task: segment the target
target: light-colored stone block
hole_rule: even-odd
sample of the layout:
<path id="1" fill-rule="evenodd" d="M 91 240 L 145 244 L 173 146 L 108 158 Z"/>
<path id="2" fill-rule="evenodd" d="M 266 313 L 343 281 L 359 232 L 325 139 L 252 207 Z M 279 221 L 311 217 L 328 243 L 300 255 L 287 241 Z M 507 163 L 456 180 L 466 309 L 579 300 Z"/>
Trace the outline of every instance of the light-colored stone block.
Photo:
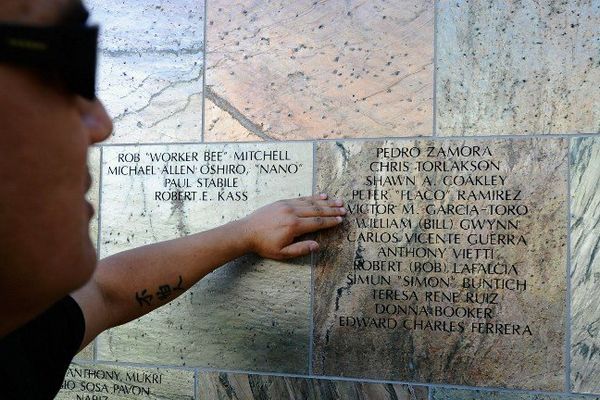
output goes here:
<path id="1" fill-rule="evenodd" d="M 313 147 L 311 143 L 288 143 L 284 144 L 134 146 L 113 146 L 104 148 L 103 166 L 102 233 L 102 257 L 107 256 L 123 250 L 208 229 L 246 215 L 258 207 L 280 199 L 309 195 L 312 191 L 312 171 Z M 98 338 L 98 359 L 151 363 L 304 373 L 308 369 L 310 266 L 307 258 L 289 262 L 275 262 L 247 256 L 233 262 L 207 276 L 180 298 L 144 317 L 125 326 L 114 329 Z M 191 161 L 151 161 L 154 156 L 161 160 L 174 152 Z M 179 193 L 190 200 L 167 200 L 167 193 Z M 207 151 L 222 161 L 203 161 Z M 139 175 L 116 175 L 120 173 L 130 174 L 130 168 L 138 168 Z M 192 186 L 188 188 L 174 188 L 175 184 Z"/>
<path id="2" fill-rule="evenodd" d="M 314 372 L 323 375 L 558 391 L 564 388 L 565 369 L 564 350 L 565 329 L 567 204 L 567 141 L 562 139 L 478 141 L 470 140 L 334 142 L 319 143 L 317 154 L 317 189 L 345 199 L 349 214 L 341 227 L 320 235 L 321 249 L 314 279 Z"/>
<path id="3" fill-rule="evenodd" d="M 75 357 L 76 360 L 81 360 L 92 361 L 94 358 L 94 349 L 95 343 L 93 340 L 92 342 L 79 352 Z"/>
<path id="4" fill-rule="evenodd" d="M 453 1 L 441 0 L 439 4 L 437 39 L 437 134 L 442 135 L 457 135 L 554 134 L 588 132 L 600 132 L 600 43 L 597 39 L 600 35 L 600 2 L 587 0 L 545 1 Z"/>
<path id="5" fill-rule="evenodd" d="M 99 97 L 104 103 L 114 122 L 114 130 L 108 142 L 160 142 L 199 141 L 201 137 L 202 103 L 203 35 L 204 1 L 187 0 L 183 1 L 168 1 L 146 0 L 141 1 L 91 0 L 89 4 L 94 21 L 101 25 L 101 35 L 99 65 Z"/>
<path id="6" fill-rule="evenodd" d="M 430 0 L 320 1 L 240 1 L 233 4 L 225 0 L 215 0 L 207 4 L 207 49 L 206 94 L 207 104 L 205 141 L 253 140 L 257 137 L 263 139 L 297 139 L 432 135 L 432 126 L 434 2 Z M 226 128 L 232 125 L 238 126 L 232 131 Z"/>
<path id="7" fill-rule="evenodd" d="M 55 400 L 108 400 L 145 399 L 194 400 L 194 371 L 182 369 L 150 368 L 139 368 L 106 364 L 72 363 L 68 369 L 61 389 Z"/>
<path id="8" fill-rule="evenodd" d="M 424 387 L 411 386 L 398 384 L 383 384 L 319 379 L 295 378 L 278 376 L 256 375 L 234 373 L 200 372 L 198 380 L 198 400 L 279 400 L 288 399 L 317 400 L 321 399 L 336 400 L 360 399 L 365 400 L 428 400 L 428 389 Z"/>
<path id="9" fill-rule="evenodd" d="M 571 151 L 571 199 L 571 240 L 572 334 L 571 338 L 572 350 L 571 377 L 572 389 L 577 392 L 596 393 L 600 394 L 600 300 L 597 294 L 600 289 L 600 137 L 580 139 L 573 140 Z"/>

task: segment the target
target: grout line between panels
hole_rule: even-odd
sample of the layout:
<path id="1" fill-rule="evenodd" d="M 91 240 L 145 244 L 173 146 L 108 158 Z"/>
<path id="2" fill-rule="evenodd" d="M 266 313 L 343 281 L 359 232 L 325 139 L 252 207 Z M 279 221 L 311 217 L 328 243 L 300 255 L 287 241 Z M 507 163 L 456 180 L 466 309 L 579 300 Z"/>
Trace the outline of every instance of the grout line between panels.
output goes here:
<path id="1" fill-rule="evenodd" d="M 309 347 L 308 374 L 313 375 L 314 334 L 314 273 L 317 256 L 315 252 L 311 253 L 310 278 L 309 324 Z M 312 142 L 312 196 L 316 195 L 317 187 L 316 188 L 317 176 L 317 146 L 316 142 Z"/>
<path id="2" fill-rule="evenodd" d="M 277 144 L 325 142 L 349 142 L 394 141 L 411 141 L 416 140 L 425 141 L 429 140 L 438 141 L 493 140 L 515 140 L 538 139 L 582 138 L 589 137 L 600 137 L 600 133 L 580 133 L 572 134 L 564 133 L 562 134 L 536 134 L 520 135 L 516 134 L 496 135 L 460 136 L 393 136 L 371 137 L 349 138 L 313 139 L 301 139 L 274 141 L 268 143 Z M 176 145 L 197 145 L 201 144 L 206 145 L 221 145 L 226 144 L 231 145 L 258 144 L 262 144 L 266 143 L 263 139 L 253 141 L 221 141 L 198 143 L 199 142 L 181 141 L 149 142 L 143 143 L 128 142 L 118 143 L 104 143 L 94 146 L 98 147 L 141 146 Z"/>
<path id="3" fill-rule="evenodd" d="M 194 371 L 194 399 L 198 400 L 199 398 L 199 371 L 200 370 L 196 369 Z"/>
<path id="4" fill-rule="evenodd" d="M 202 97 L 201 108 L 202 106 L 201 115 L 201 123 L 200 142 L 203 143 L 205 142 L 205 121 L 206 107 L 205 100 L 206 78 L 206 62 L 207 56 L 206 52 L 207 34 L 207 12 L 208 4 L 209 0 L 199 0 L 204 2 L 203 34 L 203 46 L 202 79 Z"/>
<path id="5" fill-rule="evenodd" d="M 569 139 L 567 149 L 567 170 L 566 175 L 567 183 L 567 211 L 566 222 L 567 226 L 566 271 L 566 301 L 565 305 L 566 309 L 565 316 L 565 347 L 564 351 L 565 363 L 565 392 L 569 392 L 571 388 L 571 336 L 572 324 L 571 301 L 572 296 L 571 277 L 572 266 L 571 263 L 572 258 L 571 255 L 571 207 L 572 199 L 571 176 L 572 156 L 571 151 L 573 142 Z"/>
<path id="6" fill-rule="evenodd" d="M 439 0 L 434 0 L 434 27 L 433 50 L 433 74 L 432 113 L 432 136 L 435 137 L 438 135 L 437 130 L 437 77 L 438 55 L 438 24 L 439 4 Z"/>

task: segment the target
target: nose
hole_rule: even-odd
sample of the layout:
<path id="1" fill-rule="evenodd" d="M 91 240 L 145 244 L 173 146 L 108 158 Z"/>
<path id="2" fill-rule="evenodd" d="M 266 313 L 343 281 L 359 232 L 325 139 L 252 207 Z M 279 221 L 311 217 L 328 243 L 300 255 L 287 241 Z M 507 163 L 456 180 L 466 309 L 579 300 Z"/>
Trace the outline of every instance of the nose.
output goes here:
<path id="1" fill-rule="evenodd" d="M 100 100 L 97 99 L 92 101 L 79 97 L 77 100 L 81 115 L 82 120 L 89 133 L 90 140 L 90 144 L 99 143 L 106 139 L 111 133 L 113 129 L 112 121 Z"/>

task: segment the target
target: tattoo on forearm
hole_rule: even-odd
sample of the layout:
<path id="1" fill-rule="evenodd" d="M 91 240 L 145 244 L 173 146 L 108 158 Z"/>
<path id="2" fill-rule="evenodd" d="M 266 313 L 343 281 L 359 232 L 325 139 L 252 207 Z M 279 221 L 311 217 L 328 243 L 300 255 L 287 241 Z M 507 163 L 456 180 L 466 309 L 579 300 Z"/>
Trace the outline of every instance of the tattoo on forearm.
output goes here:
<path id="1" fill-rule="evenodd" d="M 183 286 L 183 280 L 181 275 L 179 275 L 178 282 L 176 286 L 172 286 L 169 284 L 164 284 L 159 286 L 157 291 L 154 295 L 148 292 L 148 289 L 144 289 L 140 292 L 136 292 L 135 295 L 136 300 L 141 307 L 147 306 L 151 306 L 155 295 L 157 299 L 161 301 L 165 301 L 171 297 L 177 292 L 181 292 L 185 290 Z"/>

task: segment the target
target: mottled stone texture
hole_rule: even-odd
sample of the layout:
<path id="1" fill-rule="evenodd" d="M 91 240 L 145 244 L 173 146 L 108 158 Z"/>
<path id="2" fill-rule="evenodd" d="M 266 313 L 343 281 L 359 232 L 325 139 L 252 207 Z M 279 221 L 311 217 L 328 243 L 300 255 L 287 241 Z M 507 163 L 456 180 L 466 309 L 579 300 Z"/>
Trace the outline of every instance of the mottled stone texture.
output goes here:
<path id="1" fill-rule="evenodd" d="M 595 0 L 535 1 L 447 1 L 439 1 L 437 40 L 437 132 L 441 135 L 537 134 L 560 133 L 600 132 L 600 2 Z"/>
<path id="2" fill-rule="evenodd" d="M 571 207 L 571 249 L 572 259 L 571 263 L 572 311 L 572 370 L 571 383 L 574 391 L 583 392 L 600 393 L 600 301 L 597 294 L 600 289 L 600 143 L 600 137 L 574 140 L 572 144 L 571 187 L 572 202 Z"/>
<path id="3" fill-rule="evenodd" d="M 436 389 L 432 389 L 432 400 L 600 400 L 600 398 L 588 397 L 577 395 L 565 395 L 557 394 L 553 395 L 539 394 L 533 394 L 514 392 L 486 391 L 461 390 L 449 389 Z"/>
<path id="4" fill-rule="evenodd" d="M 425 388 L 402 385 L 382 384 L 342 381 L 313 379 L 295 378 L 276 376 L 253 375 L 234 373 L 200 373 L 198 381 L 198 399 L 215 400 L 285 400 L 347 400 L 351 399 L 374 400 L 427 400 L 429 391 Z"/>
<path id="5" fill-rule="evenodd" d="M 280 199 L 308 195 L 312 193 L 312 143 L 293 143 L 281 145 L 270 144 L 252 145 L 190 145 L 105 147 L 103 156 L 102 257 L 133 247 L 201 231 L 244 216 L 258 207 Z M 305 373 L 308 367 L 310 267 L 308 259 L 298 259 L 291 262 L 275 262 L 248 256 L 231 263 L 207 276 L 180 298 L 142 318 L 122 327 L 116 328 L 98 338 L 98 359 L 208 367 Z M 196 200 L 157 201 L 154 193 L 167 190 L 164 184 L 167 179 L 189 179 L 190 188 L 170 189 L 175 192 L 197 191 Z M 151 162 L 149 155 L 163 153 L 198 154 L 198 162 Z M 125 176 L 111 175 L 110 168 L 140 166 L 157 168 L 155 175 Z M 221 188 L 199 189 L 196 180 L 206 178 L 236 180 L 236 188 Z M 235 154 L 254 152 L 273 154 L 290 161 L 235 160 Z M 194 168 L 197 172 L 178 175 L 166 175 L 157 172 L 169 167 L 173 173 L 187 166 Z M 140 154 L 140 162 L 118 163 L 119 154 Z M 210 174 L 204 168 L 235 166 L 235 172 Z M 221 152 L 222 161 L 204 161 L 205 151 Z M 247 196 L 247 200 L 219 200 L 219 193 Z M 292 172 L 273 172 L 269 166 L 290 166 Z M 269 173 L 259 170 L 258 164 L 268 168 Z M 206 201 L 200 198 L 206 189 Z"/>
<path id="6" fill-rule="evenodd" d="M 201 136 L 202 102 L 203 26 L 204 0 L 165 1 L 151 0 L 134 1 L 92 0 L 89 3 L 94 20 L 101 25 L 101 52 L 99 60 L 99 95 L 113 118 L 115 129 L 108 141 L 115 142 L 166 142 L 199 140 Z"/>
<path id="7" fill-rule="evenodd" d="M 160 400 L 164 399 L 175 400 L 194 400 L 194 372 L 190 370 L 157 368 L 137 368 L 105 364 L 94 364 L 72 363 L 66 374 L 62 389 L 57 395 L 56 400 L 96 399 L 101 400 L 151 399 Z"/>
<path id="8" fill-rule="evenodd" d="M 428 135 L 432 134 L 433 31 L 434 8 L 432 0 L 314 1 L 275 1 L 253 0 L 236 1 L 216 0 L 207 4 L 207 48 L 205 140 L 212 141 L 331 138 L 340 137 Z"/>
<path id="9" fill-rule="evenodd" d="M 316 374 L 424 382 L 551 390 L 564 389 L 564 334 L 566 286 L 567 142 L 561 139 L 500 141 L 384 141 L 319 143 L 317 154 L 317 189 L 345 199 L 349 214 L 341 227 L 320 235 L 321 249 L 314 276 L 314 370 Z M 481 310 L 482 314 L 440 316 L 436 314 L 436 306 L 458 313 L 460 308 Z M 496 215 L 506 206 L 528 209 L 521 215 Z M 417 190 L 429 197 L 434 191 L 443 198 L 436 200 L 419 200 Z M 492 289 L 479 287 L 482 278 L 498 283 Z M 437 165 L 435 172 L 416 171 L 419 167 Z M 464 179 L 481 179 L 477 185 L 459 183 Z M 502 199 L 491 200 L 480 197 L 502 193 Z M 391 308 L 384 313 L 378 312 L 375 303 Z M 501 236 L 513 235 L 514 242 L 501 242 Z M 412 234 L 418 234 L 422 242 L 408 242 Z M 413 305 L 419 314 L 400 311 Z M 432 251 L 423 255 L 411 255 L 409 251 Z M 367 326 L 358 327 L 356 321 L 367 321 Z M 394 221 L 398 226 L 377 227 Z M 375 226 L 361 229 L 359 222 Z M 368 285 L 356 277 L 373 280 Z M 450 241 L 451 235 L 458 235 L 458 242 Z M 508 328 L 498 329 L 498 324 L 509 324 Z M 387 235 L 397 235 L 397 240 L 389 240 Z M 472 253 L 452 253 L 464 249 Z M 383 172 L 396 167 L 398 172 Z M 478 198 L 467 195 L 473 190 Z M 455 294 L 456 298 L 443 298 Z"/>
<path id="10" fill-rule="evenodd" d="M 91 343 L 79 352 L 75 357 L 76 360 L 86 360 L 90 361 L 93 360 L 94 356 L 94 343 L 96 342 L 91 342 Z"/>

